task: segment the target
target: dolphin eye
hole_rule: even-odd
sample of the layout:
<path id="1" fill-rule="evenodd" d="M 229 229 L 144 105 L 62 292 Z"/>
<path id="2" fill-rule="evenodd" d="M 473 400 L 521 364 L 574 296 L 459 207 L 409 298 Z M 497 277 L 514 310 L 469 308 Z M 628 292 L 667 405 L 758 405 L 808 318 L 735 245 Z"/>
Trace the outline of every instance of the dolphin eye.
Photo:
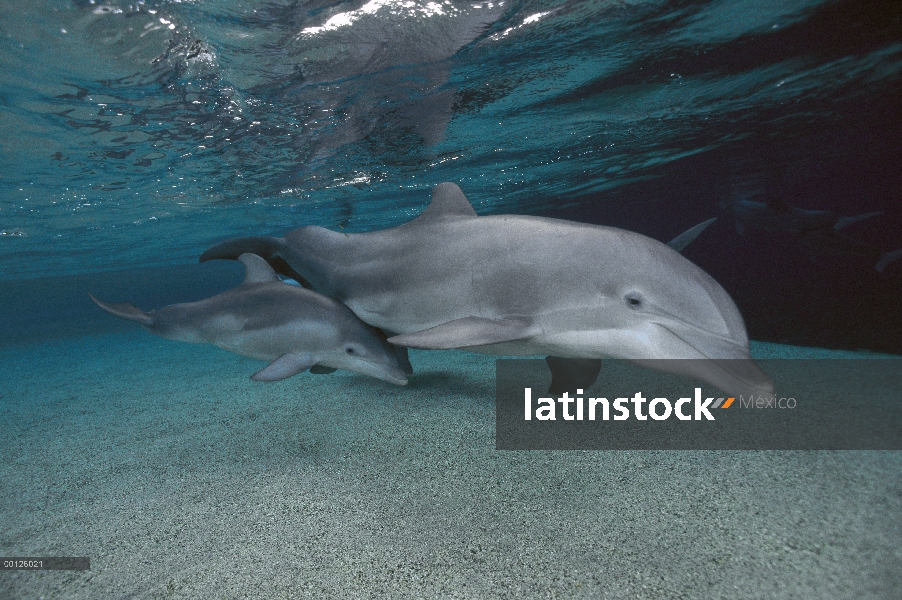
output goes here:
<path id="1" fill-rule="evenodd" d="M 355 344 L 347 345 L 345 349 L 346 354 L 356 356 L 364 356 L 368 353 L 363 348 Z"/>
<path id="2" fill-rule="evenodd" d="M 634 292 L 630 292 L 625 295 L 625 300 L 628 307 L 635 310 L 641 309 L 643 305 L 643 300 L 640 294 Z"/>

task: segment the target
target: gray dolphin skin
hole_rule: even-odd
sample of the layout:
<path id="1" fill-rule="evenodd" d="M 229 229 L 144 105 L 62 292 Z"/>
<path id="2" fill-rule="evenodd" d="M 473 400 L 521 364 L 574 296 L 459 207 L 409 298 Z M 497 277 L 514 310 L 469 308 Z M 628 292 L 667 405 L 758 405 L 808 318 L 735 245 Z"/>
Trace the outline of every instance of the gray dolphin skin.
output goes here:
<path id="1" fill-rule="evenodd" d="M 265 260 L 252 254 L 243 254 L 237 258 L 246 268 L 245 280 L 237 287 L 199 302 L 176 304 L 146 313 L 130 303 L 112 305 L 91 297 L 100 308 L 114 315 L 140 323 L 150 332 L 165 338 L 194 343 L 208 343 L 232 352 L 272 363 L 250 377 L 256 381 L 274 381 L 284 379 L 309 369 L 315 373 L 328 373 L 338 369 L 348 370 L 399 385 L 405 385 L 410 368 L 405 349 L 399 349 L 388 343 L 382 333 L 359 320 L 347 307 L 332 299 L 307 289 L 282 282 Z"/>
<path id="2" fill-rule="evenodd" d="M 751 360 L 745 325 L 735 304 L 718 282 L 671 247 L 640 234 L 614 228 L 533 216 L 503 215 L 478 217 L 460 188 L 451 182 L 434 187 L 431 205 L 415 220 L 394 228 L 366 233 L 346 234 L 308 225 L 281 237 L 255 237 L 227 240 L 205 251 L 200 260 L 232 258 L 251 251 L 276 265 L 285 265 L 315 289 L 346 304 L 360 319 L 395 335 L 389 339 L 393 344 L 422 349 L 458 349 L 494 355 L 546 355 L 559 391 L 594 383 L 602 357 L 615 357 L 701 379 L 732 395 L 773 394 L 772 380 Z M 696 359 L 663 361 L 657 359 Z"/>

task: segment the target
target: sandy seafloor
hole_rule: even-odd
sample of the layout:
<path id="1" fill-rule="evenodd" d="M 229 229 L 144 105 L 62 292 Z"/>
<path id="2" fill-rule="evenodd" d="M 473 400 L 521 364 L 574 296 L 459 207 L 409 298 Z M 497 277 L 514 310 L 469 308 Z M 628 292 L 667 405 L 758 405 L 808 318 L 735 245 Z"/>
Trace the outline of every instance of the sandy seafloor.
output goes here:
<path id="1" fill-rule="evenodd" d="M 0 555 L 89 556 L 91 571 L 0 572 L 0 598 L 817 598 L 902 598 L 902 452 L 498 451 L 494 448 L 494 359 L 464 352 L 413 352 L 416 374 L 405 388 L 351 374 L 302 375 L 274 384 L 251 383 L 249 376 L 263 364 L 215 349 L 164 340 L 136 331 L 0 347 L 2 448 L 0 466 Z M 833 352 L 754 344 L 755 356 L 836 356 Z"/>

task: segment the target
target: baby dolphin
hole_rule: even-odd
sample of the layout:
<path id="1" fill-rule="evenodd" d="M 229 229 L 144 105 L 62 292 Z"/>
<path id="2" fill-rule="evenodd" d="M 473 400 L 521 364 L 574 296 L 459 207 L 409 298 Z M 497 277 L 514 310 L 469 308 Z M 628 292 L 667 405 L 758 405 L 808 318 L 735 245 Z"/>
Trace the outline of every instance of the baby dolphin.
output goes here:
<path id="1" fill-rule="evenodd" d="M 275 381 L 287 378 L 309 369 L 315 373 L 328 373 L 338 369 L 352 371 L 399 385 L 405 385 L 411 369 L 404 349 L 389 344 L 382 332 L 362 322 L 343 304 L 316 292 L 282 282 L 264 259 L 252 254 L 243 254 L 237 258 L 245 265 L 246 275 L 242 285 L 217 295 L 197 302 L 176 304 L 146 313 L 131 303 L 109 304 L 90 296 L 100 308 L 116 316 L 138 322 L 150 332 L 165 338 L 193 343 L 208 343 L 241 355 L 272 362 L 250 378 L 256 381 Z"/>
<path id="2" fill-rule="evenodd" d="M 200 260 L 233 258 L 249 250 L 303 279 L 316 290 L 341 300 L 364 321 L 394 334 L 391 343 L 421 349 L 458 349 L 494 355 L 548 355 L 555 390 L 591 386 L 605 357 L 623 358 L 657 369 L 697 377 L 731 394 L 773 394 L 773 382 L 751 359 L 745 325 L 735 304 L 718 282 L 671 247 L 640 234 L 619 229 L 541 217 L 514 215 L 478 216 L 458 185 L 443 182 L 434 188 L 430 206 L 415 220 L 394 228 L 366 233 L 345 234 L 314 226 L 302 227 L 281 238 L 257 237 L 227 240 L 205 251 Z"/>

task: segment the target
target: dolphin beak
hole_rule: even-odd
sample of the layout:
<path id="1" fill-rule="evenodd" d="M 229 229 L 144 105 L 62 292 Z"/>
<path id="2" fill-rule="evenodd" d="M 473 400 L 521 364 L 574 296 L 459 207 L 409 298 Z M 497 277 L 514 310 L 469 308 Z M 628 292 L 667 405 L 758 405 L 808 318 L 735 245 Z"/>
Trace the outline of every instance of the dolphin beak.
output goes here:
<path id="1" fill-rule="evenodd" d="M 345 365 L 343 368 L 397 385 L 406 385 L 408 382 L 408 376 L 402 369 L 392 364 L 360 361 L 352 369 Z"/>
<path id="2" fill-rule="evenodd" d="M 633 363 L 653 369 L 677 374 L 701 380 L 714 386 L 733 397 L 748 397 L 755 398 L 759 396 L 770 397 L 774 394 L 773 382 L 769 376 L 761 370 L 751 357 L 744 359 L 708 359 L 704 358 L 688 359 L 630 359 Z"/>
<path id="3" fill-rule="evenodd" d="M 383 365 L 383 374 L 379 378 L 390 383 L 397 385 L 407 385 L 408 381 L 407 374 L 402 370 L 396 367 L 389 365 Z"/>
<path id="4" fill-rule="evenodd" d="M 696 328 L 678 328 L 669 323 L 667 326 L 661 326 L 683 350 L 671 358 L 657 359 L 635 359 L 630 362 L 662 371 L 669 372 L 699 379 L 716 387 L 733 397 L 773 396 L 774 392 L 773 381 L 753 360 L 746 345 Z"/>

